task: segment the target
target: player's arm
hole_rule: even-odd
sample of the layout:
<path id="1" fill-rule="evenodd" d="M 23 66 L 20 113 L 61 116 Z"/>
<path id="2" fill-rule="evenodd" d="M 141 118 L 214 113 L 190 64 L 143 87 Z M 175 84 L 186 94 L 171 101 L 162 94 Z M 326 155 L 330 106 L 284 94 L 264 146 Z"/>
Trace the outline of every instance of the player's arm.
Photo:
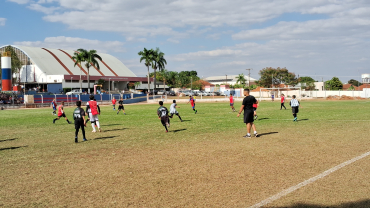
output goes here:
<path id="1" fill-rule="evenodd" d="M 61 110 L 62 115 L 64 112 L 63 107 L 60 108 Z"/>
<path id="2" fill-rule="evenodd" d="M 99 115 L 100 115 L 100 108 L 98 104 L 97 107 Z"/>
<path id="3" fill-rule="evenodd" d="M 241 113 L 244 109 L 244 105 L 243 104 L 240 108 L 239 113 L 238 111 L 237 117 L 239 117 Z"/>
<path id="4" fill-rule="evenodd" d="M 157 114 L 159 119 L 160 119 L 160 116 L 161 114 L 159 110 L 157 110 Z"/>
<path id="5" fill-rule="evenodd" d="M 87 113 L 90 108 L 89 104 L 88 103 L 86 107 L 86 111 Z"/>

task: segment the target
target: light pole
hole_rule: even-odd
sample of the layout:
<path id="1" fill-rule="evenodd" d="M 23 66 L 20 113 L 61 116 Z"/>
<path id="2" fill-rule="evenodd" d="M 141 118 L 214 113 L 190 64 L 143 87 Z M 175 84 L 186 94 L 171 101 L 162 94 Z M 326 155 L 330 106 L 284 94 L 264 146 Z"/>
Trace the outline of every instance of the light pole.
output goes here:
<path id="1" fill-rule="evenodd" d="M 72 81 L 73 77 L 71 77 L 71 93 L 72 91 Z"/>
<path id="2" fill-rule="evenodd" d="M 80 81 L 79 79 L 80 83 L 80 93 L 82 93 L 82 80 L 81 78 L 82 74 L 81 76 L 82 70 L 80 68 Z"/>
<path id="3" fill-rule="evenodd" d="M 109 78 L 109 93 L 110 95 L 110 90 L 111 86 L 110 81 L 111 78 Z"/>

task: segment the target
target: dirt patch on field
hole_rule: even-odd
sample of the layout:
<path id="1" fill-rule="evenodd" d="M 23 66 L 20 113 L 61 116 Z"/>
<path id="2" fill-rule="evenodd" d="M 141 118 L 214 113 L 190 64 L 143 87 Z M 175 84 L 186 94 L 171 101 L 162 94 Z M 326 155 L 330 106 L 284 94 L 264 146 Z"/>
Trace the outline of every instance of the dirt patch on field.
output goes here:
<path id="1" fill-rule="evenodd" d="M 328 100 L 363 100 L 367 98 L 356 97 L 352 97 L 344 95 L 340 96 L 334 95 L 336 96 L 329 96 L 325 99 Z"/>

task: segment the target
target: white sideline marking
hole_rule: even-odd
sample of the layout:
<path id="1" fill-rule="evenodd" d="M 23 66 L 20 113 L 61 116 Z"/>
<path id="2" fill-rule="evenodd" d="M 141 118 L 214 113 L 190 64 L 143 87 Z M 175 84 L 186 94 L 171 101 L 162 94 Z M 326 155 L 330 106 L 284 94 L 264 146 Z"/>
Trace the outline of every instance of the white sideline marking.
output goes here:
<path id="1" fill-rule="evenodd" d="M 294 191 L 298 189 L 314 182 L 317 180 L 322 178 L 356 161 L 366 157 L 370 155 L 370 151 L 366 153 L 365 153 L 360 156 L 356 157 L 352 159 L 342 163 L 328 170 L 327 170 L 320 174 L 307 180 L 289 188 L 284 190 L 283 191 L 264 200 L 250 207 L 251 208 L 257 208 L 261 207 L 281 198 L 281 197 L 285 196 Z"/>

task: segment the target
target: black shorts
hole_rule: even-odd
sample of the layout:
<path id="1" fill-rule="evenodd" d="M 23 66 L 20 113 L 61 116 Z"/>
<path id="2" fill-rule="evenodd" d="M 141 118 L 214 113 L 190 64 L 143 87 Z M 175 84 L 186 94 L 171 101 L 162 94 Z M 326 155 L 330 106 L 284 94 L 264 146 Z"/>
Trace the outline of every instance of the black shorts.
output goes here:
<path id="1" fill-rule="evenodd" d="M 169 121 L 169 117 L 167 116 L 163 116 L 165 117 L 161 117 L 161 122 L 163 126 L 166 126 L 166 122 L 167 123 L 171 122 Z"/>
<path id="2" fill-rule="evenodd" d="M 257 109 L 258 108 L 254 108 L 253 106 L 253 111 L 256 111 Z"/>
<path id="3" fill-rule="evenodd" d="M 254 111 L 250 110 L 246 110 L 248 111 L 244 111 L 244 123 L 253 123 L 254 121 Z"/>
<path id="4" fill-rule="evenodd" d="M 292 113 L 294 114 L 299 112 L 299 107 L 297 106 L 293 107 L 292 108 Z"/>
<path id="5" fill-rule="evenodd" d="M 65 113 L 64 112 L 61 116 L 57 116 L 60 118 L 61 117 L 66 117 Z"/>
<path id="6" fill-rule="evenodd" d="M 76 119 L 75 122 L 75 129 L 79 129 L 79 128 L 83 129 L 84 127 L 84 123 L 82 119 Z"/>
<path id="7" fill-rule="evenodd" d="M 119 106 L 118 110 L 122 109 L 123 110 L 124 110 L 124 106 Z"/>

